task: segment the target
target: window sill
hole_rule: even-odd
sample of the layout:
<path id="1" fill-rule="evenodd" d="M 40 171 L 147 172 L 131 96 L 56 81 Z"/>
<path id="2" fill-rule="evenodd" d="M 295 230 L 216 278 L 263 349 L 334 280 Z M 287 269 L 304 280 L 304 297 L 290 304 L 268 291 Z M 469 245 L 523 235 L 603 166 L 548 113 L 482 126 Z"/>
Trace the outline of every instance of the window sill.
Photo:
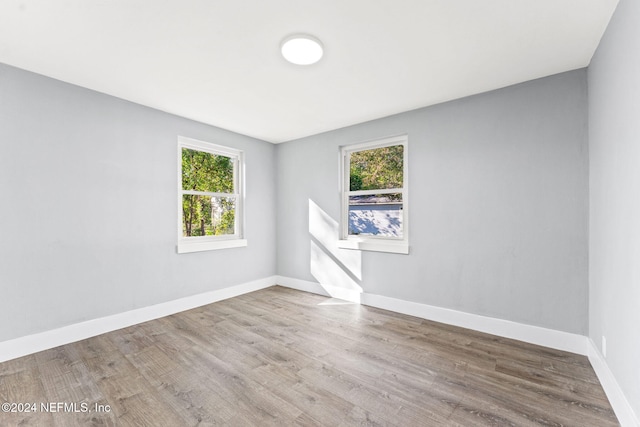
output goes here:
<path id="1" fill-rule="evenodd" d="M 405 241 L 394 241 L 374 239 L 366 240 L 347 239 L 343 240 L 338 240 L 338 248 L 348 249 L 391 253 L 404 254 L 409 254 L 409 244 Z"/>
<path id="2" fill-rule="evenodd" d="M 177 246 L 177 253 L 179 254 L 215 250 L 242 247 L 247 247 L 247 239 L 231 239 L 229 240 L 210 241 L 204 242 L 199 242 L 179 243 Z"/>

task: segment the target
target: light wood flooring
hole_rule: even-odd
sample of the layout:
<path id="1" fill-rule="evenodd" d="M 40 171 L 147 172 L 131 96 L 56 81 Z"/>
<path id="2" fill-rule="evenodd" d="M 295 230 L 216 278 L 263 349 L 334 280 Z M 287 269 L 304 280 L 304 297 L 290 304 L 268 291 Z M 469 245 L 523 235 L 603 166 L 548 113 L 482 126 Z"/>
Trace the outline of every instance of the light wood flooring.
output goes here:
<path id="1" fill-rule="evenodd" d="M 586 357 L 363 306 L 345 304 L 320 296 L 279 287 L 273 287 L 0 364 L 0 402 L 37 403 L 37 412 L 0 413 L 0 425 L 87 426 L 202 426 L 219 425 L 242 426 L 300 425 L 307 426 L 483 426 L 609 426 L 618 425 L 609 403 Z M 41 412 L 42 402 L 76 404 L 76 408 L 61 406 L 59 412 Z M 95 412 L 95 405 L 110 406 L 110 412 Z"/>

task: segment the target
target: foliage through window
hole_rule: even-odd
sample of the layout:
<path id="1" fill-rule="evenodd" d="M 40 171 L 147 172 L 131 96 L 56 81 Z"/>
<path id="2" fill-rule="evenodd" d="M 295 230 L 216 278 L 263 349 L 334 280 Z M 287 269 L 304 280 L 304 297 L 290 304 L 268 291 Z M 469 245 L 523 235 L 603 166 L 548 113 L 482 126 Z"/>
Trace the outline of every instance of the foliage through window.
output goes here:
<path id="1" fill-rule="evenodd" d="M 180 241 L 211 241 L 241 237 L 241 228 L 239 223 L 242 199 L 240 189 L 241 152 L 233 149 L 184 138 L 179 138 L 180 180 L 180 198 L 179 202 L 180 228 Z"/>
<path id="2" fill-rule="evenodd" d="M 233 177 L 234 161 L 229 157 L 186 148 L 182 148 L 182 191 L 189 190 L 198 194 L 183 194 L 182 204 L 183 216 L 183 237 L 234 234 L 235 197 L 227 197 L 206 193 L 233 194 Z"/>
<path id="3" fill-rule="evenodd" d="M 344 178 L 342 196 L 342 239 L 364 239 L 375 238 L 406 242 L 406 208 L 407 204 L 406 179 L 406 152 L 407 140 L 406 135 L 373 142 L 343 147 L 342 152 Z"/>

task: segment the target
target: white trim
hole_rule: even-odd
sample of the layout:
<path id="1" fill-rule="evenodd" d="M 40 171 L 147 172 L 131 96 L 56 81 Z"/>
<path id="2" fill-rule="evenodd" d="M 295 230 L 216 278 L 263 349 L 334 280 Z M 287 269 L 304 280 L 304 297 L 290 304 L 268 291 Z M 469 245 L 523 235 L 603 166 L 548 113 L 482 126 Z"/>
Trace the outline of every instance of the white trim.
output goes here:
<path id="1" fill-rule="evenodd" d="M 181 254 L 184 253 L 190 253 L 204 251 L 223 249 L 242 247 L 248 246 L 248 241 L 245 239 L 237 239 L 233 238 L 233 239 L 197 242 L 186 242 L 181 240 L 176 247 L 177 253 Z"/>
<path id="2" fill-rule="evenodd" d="M 621 426 L 626 427 L 640 427 L 640 422 L 632 407 L 623 392 L 606 362 L 606 360 L 597 348 L 592 339 L 588 338 L 588 358 L 605 392 Z"/>
<path id="3" fill-rule="evenodd" d="M 281 276 L 277 275 L 276 278 L 276 284 L 285 287 L 301 291 L 308 292 L 320 295 L 326 296 L 330 296 L 327 291 L 323 289 L 322 285 L 316 282 L 292 278 L 291 277 Z"/>
<path id="4" fill-rule="evenodd" d="M 397 299 L 379 295 L 364 293 L 362 297 L 362 304 L 368 305 L 392 311 L 465 328 L 487 333 L 498 336 L 522 341 L 559 350 L 570 352 L 586 356 L 587 352 L 586 336 L 549 329 L 465 312 Z"/>
<path id="5" fill-rule="evenodd" d="M 173 314 L 272 286 L 276 283 L 276 275 L 221 289 L 158 304 L 83 322 L 2 342 L 0 342 L 0 362 L 6 361 L 73 342 L 88 338 Z"/>
<path id="6" fill-rule="evenodd" d="M 389 194 L 403 194 L 402 189 L 398 188 L 393 188 L 389 189 L 383 189 L 365 190 L 361 190 L 349 191 L 349 196 L 364 196 L 368 195 Z M 389 204 L 393 203 L 398 204 L 403 204 L 403 202 L 387 202 L 384 204 Z"/>
<path id="7" fill-rule="evenodd" d="M 247 242 L 244 238 L 244 226 L 245 216 L 244 212 L 245 194 L 245 178 L 244 151 L 182 136 L 178 136 L 177 153 L 177 186 L 178 190 L 177 197 L 177 253 L 187 253 L 247 246 Z M 197 236 L 187 237 L 183 236 L 183 217 L 182 204 L 184 195 L 196 195 L 231 198 L 235 200 L 235 212 L 234 231 L 233 235 L 213 236 Z M 182 148 L 206 152 L 231 158 L 233 162 L 233 186 L 234 193 L 224 193 L 188 190 L 182 189 Z M 235 245 L 227 241 L 231 239 L 236 239 Z"/>
<path id="8" fill-rule="evenodd" d="M 348 249 L 383 252 L 401 254 L 409 254 L 409 246 L 407 242 L 399 239 L 395 241 L 391 239 L 374 238 L 368 239 L 360 239 L 350 238 L 348 239 L 338 240 L 337 245 L 339 248 Z"/>
<path id="9" fill-rule="evenodd" d="M 374 294 L 362 293 L 359 298 L 362 304 L 438 322 L 444 323 L 521 341 L 587 356 L 587 340 L 585 336 L 494 318 L 398 299 Z M 338 297 L 327 292 L 328 287 L 314 282 L 280 276 L 276 276 L 277 284 L 287 287 L 328 296 Z"/>
<path id="10" fill-rule="evenodd" d="M 0 343 L 0 362 L 6 361 L 148 321 L 276 285 L 327 296 L 331 296 L 405 314 L 488 333 L 587 356 L 603 388 L 622 427 L 640 427 L 640 423 L 634 411 L 604 359 L 591 339 L 583 336 L 482 316 L 457 311 L 378 295 L 357 292 L 319 284 L 319 283 L 282 276 L 271 276 L 246 283 L 133 310 L 64 327 L 6 341 Z M 342 291 L 342 297 L 334 295 Z"/>
<path id="11" fill-rule="evenodd" d="M 408 133 L 402 134 L 386 137 L 367 140 L 356 143 L 343 146 L 342 148 L 346 149 L 349 151 L 360 151 L 368 149 L 373 149 L 380 148 L 388 146 L 397 145 L 402 145 L 406 143 L 408 139 Z"/>
<path id="12" fill-rule="evenodd" d="M 323 285 L 319 283 L 282 276 L 276 276 L 276 284 L 289 288 L 335 298 L 341 299 L 352 302 L 360 303 L 362 293 L 355 290 L 342 288 L 330 285 Z"/>
<path id="13" fill-rule="evenodd" d="M 180 146 L 186 148 L 198 151 L 204 151 L 213 154 L 221 155 L 232 158 L 237 158 L 242 151 L 228 147 L 186 137 L 178 135 L 178 141 Z"/>
<path id="14" fill-rule="evenodd" d="M 339 247 L 349 249 L 405 254 L 409 254 L 409 178 L 408 133 L 385 138 L 341 146 L 340 151 L 339 184 L 340 204 Z M 393 238 L 377 236 L 353 236 L 348 234 L 349 210 L 349 197 L 354 195 L 377 194 L 390 194 L 393 193 L 402 193 L 402 238 Z M 379 190 L 366 190 L 350 191 L 350 173 L 351 153 L 360 151 L 371 150 L 396 145 L 403 145 L 403 184 L 402 188 Z M 403 245 L 397 245 L 399 241 Z"/>
<path id="15" fill-rule="evenodd" d="M 211 192 L 191 190 L 182 190 L 182 195 L 199 195 L 215 197 L 222 198 L 237 198 L 241 195 L 238 193 L 223 193 Z"/>

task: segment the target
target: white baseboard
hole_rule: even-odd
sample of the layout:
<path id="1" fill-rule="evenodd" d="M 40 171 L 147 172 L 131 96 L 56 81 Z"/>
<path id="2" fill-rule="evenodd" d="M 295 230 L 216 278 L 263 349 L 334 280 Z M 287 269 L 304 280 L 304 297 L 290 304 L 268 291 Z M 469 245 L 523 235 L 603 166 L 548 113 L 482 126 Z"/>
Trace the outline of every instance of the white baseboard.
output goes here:
<path id="1" fill-rule="evenodd" d="M 330 296 L 322 287 L 319 283 L 298 279 L 288 277 L 284 276 L 276 276 L 276 283 L 281 286 L 325 296 Z"/>
<path id="2" fill-rule="evenodd" d="M 352 302 L 360 303 L 362 294 L 358 291 L 327 285 L 322 285 L 319 283 L 282 276 L 276 276 L 276 283 L 282 286 L 294 289 L 330 297 L 337 298 Z"/>
<path id="3" fill-rule="evenodd" d="M 0 362 L 6 361 L 98 335 L 201 306 L 265 288 L 276 284 L 276 275 L 242 284 L 179 299 L 159 304 L 87 321 L 11 340 L 0 342 Z"/>
<path id="4" fill-rule="evenodd" d="M 425 319 L 487 333 L 498 336 L 522 341 L 546 347 L 583 355 L 587 354 L 586 336 L 565 332 L 494 318 L 413 302 L 372 294 L 363 293 L 361 300 L 362 304 L 410 315 Z"/>
<path id="5" fill-rule="evenodd" d="M 638 418 L 611 371 L 608 366 L 605 359 L 592 340 L 588 338 L 588 358 L 601 384 L 622 427 L 640 427 L 640 422 Z"/>
<path id="6" fill-rule="evenodd" d="M 350 295 L 351 291 L 346 299 L 350 301 L 359 301 L 363 304 L 425 319 L 462 327 L 516 340 L 583 355 L 587 355 L 587 340 L 585 336 L 494 318 L 418 303 L 388 297 L 374 294 L 363 293 L 358 296 Z M 342 298 L 335 293 L 334 289 L 314 282 L 281 276 L 276 276 L 277 283 L 282 286 L 337 298 Z"/>
<path id="7" fill-rule="evenodd" d="M 294 289 L 342 299 L 439 322 L 449 324 L 578 354 L 587 355 L 620 422 L 623 427 L 640 427 L 638 419 L 603 357 L 589 338 L 579 335 L 493 318 L 372 294 L 358 292 L 335 287 L 322 286 L 319 283 L 282 276 L 273 276 L 230 287 L 88 321 L 7 341 L 0 342 L 0 362 L 6 361 L 144 322 L 269 287 L 276 284 Z"/>

